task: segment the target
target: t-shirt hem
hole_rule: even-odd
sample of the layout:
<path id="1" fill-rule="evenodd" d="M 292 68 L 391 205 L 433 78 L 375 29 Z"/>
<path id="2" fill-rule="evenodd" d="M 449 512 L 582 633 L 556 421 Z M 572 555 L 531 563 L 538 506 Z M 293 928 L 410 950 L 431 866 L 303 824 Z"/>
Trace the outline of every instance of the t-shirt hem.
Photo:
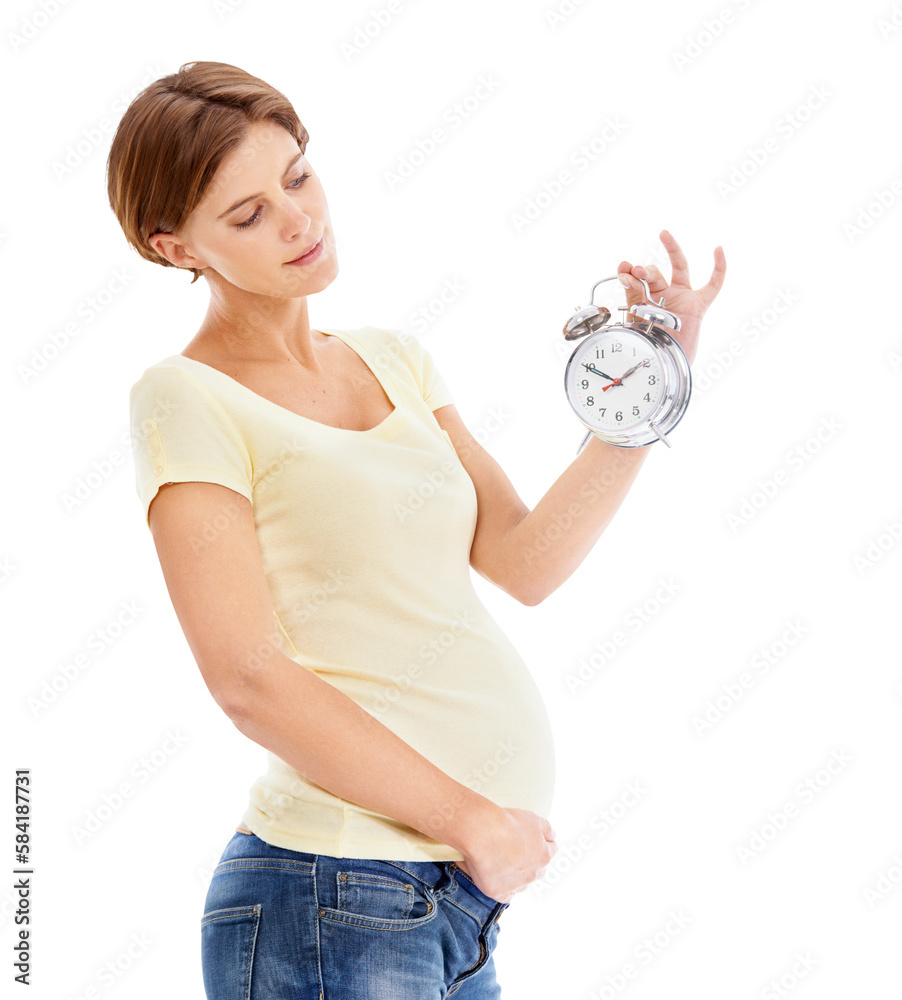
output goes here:
<path id="1" fill-rule="evenodd" d="M 149 528 L 149 511 L 150 503 L 162 486 L 169 483 L 184 482 L 211 482 L 234 490 L 253 503 L 253 493 L 248 483 L 226 472 L 208 467 L 196 465 L 183 465 L 171 466 L 167 465 L 163 474 L 149 484 L 142 497 L 146 523 Z"/>
<path id="2" fill-rule="evenodd" d="M 359 841 L 343 835 L 340 842 L 333 838 L 319 838 L 312 836 L 292 836 L 272 830 L 265 825 L 258 824 L 254 816 L 246 814 L 243 818 L 244 825 L 263 841 L 273 846 L 302 853 L 317 854 L 332 857 L 376 860 L 429 861 L 463 861 L 463 854 L 443 844 L 425 845 L 400 838 L 374 838 Z"/>
<path id="3" fill-rule="evenodd" d="M 453 404 L 454 400 L 449 393 L 433 393 L 428 400 L 425 400 L 429 409 L 433 411 L 444 406 Z"/>

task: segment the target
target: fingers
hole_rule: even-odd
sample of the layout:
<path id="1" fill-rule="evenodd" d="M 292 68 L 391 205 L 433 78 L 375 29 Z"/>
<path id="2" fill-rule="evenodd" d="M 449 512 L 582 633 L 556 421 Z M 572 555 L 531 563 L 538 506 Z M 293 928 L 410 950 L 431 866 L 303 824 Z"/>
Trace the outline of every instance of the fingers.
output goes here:
<path id="1" fill-rule="evenodd" d="M 672 269 L 671 287 L 680 287 L 692 289 L 687 260 L 679 244 L 670 232 L 665 229 L 660 232 L 660 238 L 668 253 Z M 696 292 L 707 310 L 722 287 L 726 271 L 726 262 L 723 247 L 718 245 L 714 252 L 715 264 L 709 281 Z M 631 271 L 631 276 L 646 277 L 653 297 L 665 291 L 669 286 L 656 265 L 650 265 L 646 268 L 637 267 L 631 268 L 624 260 L 617 271 Z"/>
<path id="2" fill-rule="evenodd" d="M 624 260 L 618 266 L 617 272 L 621 283 L 627 292 L 627 306 L 645 302 L 646 298 L 645 288 L 639 279 L 643 278 L 647 280 L 647 273 L 646 269 L 638 265 L 634 267 L 629 262 Z"/>
<path id="3" fill-rule="evenodd" d="M 628 290 L 632 289 L 633 285 L 631 272 L 632 270 L 632 265 L 626 260 L 620 262 L 617 268 L 617 274 L 622 285 Z"/>
<path id="4" fill-rule="evenodd" d="M 723 285 L 724 278 L 726 271 L 726 264 L 725 255 L 722 246 L 718 246 L 714 251 L 715 265 L 710 279 L 697 293 L 702 300 L 706 308 L 711 304 Z"/>
<path id="5" fill-rule="evenodd" d="M 643 278 L 647 279 L 647 269 L 640 265 L 632 266 L 629 261 L 623 260 L 618 266 L 617 272 L 622 284 L 626 285 L 625 279 L 634 279 Z"/>
<path id="6" fill-rule="evenodd" d="M 658 268 L 653 264 L 643 268 L 638 268 L 639 272 L 644 272 L 639 276 L 644 276 L 648 283 L 652 300 L 667 289 L 668 284 Z"/>
<path id="7" fill-rule="evenodd" d="M 680 285 L 691 288 L 688 264 L 686 258 L 678 243 L 669 231 L 665 229 L 660 232 L 659 236 L 669 256 L 672 269 L 672 275 L 671 284 Z"/>
<path id="8" fill-rule="evenodd" d="M 560 847 L 556 842 L 556 833 L 547 820 L 543 820 L 542 829 L 545 839 L 545 843 L 547 854 L 547 858 L 546 865 L 555 855 Z M 536 876 L 541 879 L 543 872 Z"/>
<path id="9" fill-rule="evenodd" d="M 691 288 L 688 263 L 679 245 L 673 236 L 666 230 L 662 230 L 660 234 L 661 240 L 668 252 L 672 267 L 672 284 Z M 715 264 L 710 280 L 696 292 L 707 309 L 722 287 L 726 270 L 726 263 L 725 256 L 722 246 L 718 246 L 714 252 Z"/>

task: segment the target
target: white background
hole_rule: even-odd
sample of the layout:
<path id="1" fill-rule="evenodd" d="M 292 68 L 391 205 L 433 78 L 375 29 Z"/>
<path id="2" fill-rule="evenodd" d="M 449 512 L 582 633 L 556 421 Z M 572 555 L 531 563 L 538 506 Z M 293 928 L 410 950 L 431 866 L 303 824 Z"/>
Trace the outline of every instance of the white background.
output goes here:
<path id="1" fill-rule="evenodd" d="M 106 200 L 104 169 L 113 126 L 140 88 L 195 58 L 235 63 L 287 94 L 311 135 L 308 156 L 324 182 L 339 246 L 340 276 L 309 303 L 312 326 L 406 328 L 430 349 L 462 413 L 532 507 L 574 456 L 582 433 L 563 397 L 561 325 L 620 260 L 662 261 L 661 228 L 682 242 L 696 287 L 709 278 L 716 244 L 726 248 L 727 282 L 703 324 L 693 400 L 668 449 L 656 444 L 620 513 L 578 571 L 542 605 L 528 609 L 477 578 L 480 594 L 534 671 L 556 730 L 558 785 L 551 817 L 561 848 L 543 883 L 518 896 L 503 920 L 496 961 L 505 998 L 898 997 L 902 862 L 900 767 L 902 680 L 897 641 L 902 534 L 897 405 L 902 381 L 902 334 L 897 297 L 902 178 L 896 99 L 902 63 L 902 5 L 751 2 L 397 2 L 384 28 L 373 19 L 381 0 L 328 5 L 270 0 L 117 4 L 109 0 L 17 2 L 4 7 L 5 150 L 0 261 L 5 281 L 2 605 L 7 646 L 2 704 L 5 800 L 0 809 L 0 977 L 13 995 L 14 769 L 32 769 L 33 998 L 202 998 L 198 924 L 210 876 L 266 754 L 240 734 L 209 696 L 174 615 L 134 488 L 128 429 L 127 390 L 147 366 L 187 345 L 207 307 L 205 283 L 143 261 L 127 245 Z M 395 187 L 388 179 L 436 127 L 447 138 Z M 573 179 L 523 228 L 514 221 L 568 167 Z M 701 732 L 694 722 L 720 698 L 721 717 Z M 594 141 L 594 160 L 583 170 L 571 158 Z M 754 681 L 737 700 L 725 692 L 745 674 Z M 607 119 L 621 124 L 614 142 L 601 140 Z M 459 101 L 469 116 L 455 126 L 447 116 Z M 439 307 L 446 281 L 464 289 Z M 131 796 L 104 806 L 124 782 Z M 628 641 L 604 657 L 618 630 Z M 586 683 L 568 685 L 582 662 Z M 155 752 L 152 777 L 137 776 Z"/>

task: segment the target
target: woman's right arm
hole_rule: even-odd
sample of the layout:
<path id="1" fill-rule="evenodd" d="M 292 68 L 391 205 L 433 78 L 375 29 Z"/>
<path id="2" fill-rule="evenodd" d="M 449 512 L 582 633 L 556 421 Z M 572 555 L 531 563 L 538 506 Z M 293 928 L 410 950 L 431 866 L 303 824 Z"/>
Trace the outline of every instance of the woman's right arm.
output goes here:
<path id="1" fill-rule="evenodd" d="M 548 821 L 527 810 L 502 808 L 444 773 L 346 695 L 282 653 L 249 499 L 223 486 L 205 481 L 164 484 L 149 505 L 149 523 L 172 605 L 209 691 L 240 732 L 287 763 L 307 779 L 343 799 L 399 821 L 462 853 L 464 868 L 487 895 L 505 902 L 536 879 L 557 850 Z M 238 512 L 223 529 L 211 536 L 209 525 L 222 523 L 223 508 Z"/>

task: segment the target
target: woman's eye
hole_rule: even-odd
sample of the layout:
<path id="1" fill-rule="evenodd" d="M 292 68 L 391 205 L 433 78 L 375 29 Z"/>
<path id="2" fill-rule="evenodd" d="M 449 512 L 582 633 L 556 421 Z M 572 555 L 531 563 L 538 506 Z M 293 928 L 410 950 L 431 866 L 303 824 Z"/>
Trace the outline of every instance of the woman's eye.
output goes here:
<path id="1" fill-rule="evenodd" d="M 236 228 L 243 229 L 250 227 L 257 221 L 260 215 L 260 211 L 258 208 L 249 219 L 236 225 Z M 301 186 L 306 179 L 310 176 L 309 172 L 303 174 L 298 178 L 291 182 L 288 186 L 296 189 Z"/>
<path id="2" fill-rule="evenodd" d="M 249 219 L 244 222 L 237 224 L 236 228 L 243 229 L 248 227 L 255 223 L 259 215 L 259 208 Z"/>

